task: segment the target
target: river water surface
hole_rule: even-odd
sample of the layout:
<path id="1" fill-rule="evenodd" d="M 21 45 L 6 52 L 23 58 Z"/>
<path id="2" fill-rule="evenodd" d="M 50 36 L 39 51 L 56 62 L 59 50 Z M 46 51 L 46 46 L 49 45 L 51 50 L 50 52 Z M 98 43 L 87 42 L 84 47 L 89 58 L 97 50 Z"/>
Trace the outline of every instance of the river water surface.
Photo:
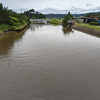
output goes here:
<path id="1" fill-rule="evenodd" d="M 29 28 L 24 32 L 18 33 L 10 33 L 0 38 L 0 100 L 100 100 L 100 38 L 98 37 L 92 36 L 85 33 L 74 30 L 70 30 L 66 31 L 62 29 L 62 26 L 44 25 L 39 25 L 31 24 Z"/>

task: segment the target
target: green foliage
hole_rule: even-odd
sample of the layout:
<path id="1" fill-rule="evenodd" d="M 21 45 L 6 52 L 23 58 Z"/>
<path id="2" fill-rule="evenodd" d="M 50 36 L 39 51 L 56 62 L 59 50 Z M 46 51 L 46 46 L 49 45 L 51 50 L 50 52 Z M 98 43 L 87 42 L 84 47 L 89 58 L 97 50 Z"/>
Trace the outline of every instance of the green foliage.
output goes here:
<path id="1" fill-rule="evenodd" d="M 100 13 L 89 13 L 85 16 L 87 17 L 94 18 L 98 18 L 96 19 L 100 20 Z"/>
<path id="2" fill-rule="evenodd" d="M 70 15 L 70 11 L 64 18 L 62 22 L 62 23 L 65 28 L 68 24 L 68 20 L 73 19 L 73 15 L 71 13 Z"/>
<path id="3" fill-rule="evenodd" d="M 8 31 L 9 29 L 10 31 L 10 26 L 6 24 L 0 24 L 0 30 L 4 32 Z"/>
<path id="4" fill-rule="evenodd" d="M 29 18 L 26 16 L 22 14 L 19 14 L 13 11 L 8 9 L 8 8 L 3 7 L 2 3 L 0 3 L 0 24 L 7 24 L 12 26 L 13 24 L 14 26 L 14 23 L 18 22 L 16 23 L 20 22 L 22 25 L 23 21 L 24 21 L 28 23 L 29 22 Z"/>
<path id="5" fill-rule="evenodd" d="M 16 30 L 16 26 L 11 26 L 10 30 Z"/>
<path id="6" fill-rule="evenodd" d="M 77 23 L 81 23 L 80 22 L 77 18 L 76 21 Z"/>
<path id="7" fill-rule="evenodd" d="M 100 23 L 96 22 L 90 22 L 89 25 L 100 25 Z"/>
<path id="8" fill-rule="evenodd" d="M 83 23 L 79 24 L 80 23 L 76 23 L 77 26 L 80 26 L 90 28 L 97 31 L 99 30 L 100 32 L 100 27 L 99 27 L 96 25 L 91 25 Z"/>
<path id="9" fill-rule="evenodd" d="M 3 31 L 0 30 L 0 35 L 3 34 Z"/>
<path id="10" fill-rule="evenodd" d="M 15 22 L 19 22 L 19 19 L 15 17 L 10 16 L 11 19 Z"/>
<path id="11" fill-rule="evenodd" d="M 56 19 L 54 19 L 49 22 L 52 24 L 58 24 L 60 22 Z"/>
<path id="12" fill-rule="evenodd" d="M 32 9 L 28 11 L 25 11 L 24 14 L 25 15 L 31 19 L 40 19 L 45 18 L 45 15 L 39 12 L 37 12 L 33 9 Z"/>
<path id="13" fill-rule="evenodd" d="M 32 17 L 32 19 L 36 19 L 36 17 Z"/>
<path id="14" fill-rule="evenodd" d="M 9 8 L 3 7 L 3 5 L 4 4 L 0 3 L 0 30 L 4 32 L 10 30 L 15 30 L 15 27 L 20 27 L 20 26 L 30 22 L 28 17 L 23 14 L 20 14 L 8 9 Z"/>

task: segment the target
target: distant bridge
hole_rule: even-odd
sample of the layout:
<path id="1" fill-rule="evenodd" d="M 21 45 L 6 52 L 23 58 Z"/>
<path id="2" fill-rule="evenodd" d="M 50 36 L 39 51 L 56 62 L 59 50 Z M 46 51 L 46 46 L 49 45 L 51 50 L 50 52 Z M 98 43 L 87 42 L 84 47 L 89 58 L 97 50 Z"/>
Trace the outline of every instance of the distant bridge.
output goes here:
<path id="1" fill-rule="evenodd" d="M 30 21 L 35 22 L 49 22 L 51 20 L 49 19 L 30 19 Z"/>
<path id="2" fill-rule="evenodd" d="M 50 19 L 30 19 L 30 21 L 40 22 L 43 21 L 50 21 Z"/>

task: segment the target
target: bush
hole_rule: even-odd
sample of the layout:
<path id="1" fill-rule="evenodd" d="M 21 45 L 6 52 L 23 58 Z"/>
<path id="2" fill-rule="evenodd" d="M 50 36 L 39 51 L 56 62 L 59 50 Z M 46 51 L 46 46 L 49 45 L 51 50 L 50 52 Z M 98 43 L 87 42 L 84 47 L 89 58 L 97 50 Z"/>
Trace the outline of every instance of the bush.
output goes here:
<path id="1" fill-rule="evenodd" d="M 69 22 L 68 24 L 68 20 L 73 20 L 73 16 L 74 15 L 70 14 L 70 11 L 64 18 L 62 22 L 63 26 L 64 27 L 68 26 Z"/>
<path id="2" fill-rule="evenodd" d="M 18 21 L 20 20 L 15 17 L 10 16 L 11 19 L 15 21 L 13 22 L 20 22 Z"/>
<path id="3" fill-rule="evenodd" d="M 90 22 L 89 25 L 100 25 L 100 23 L 96 22 Z"/>
<path id="4" fill-rule="evenodd" d="M 0 30 L 4 32 L 8 31 L 9 29 L 10 31 L 10 26 L 6 24 L 0 24 Z"/>
<path id="5" fill-rule="evenodd" d="M 13 30 L 11 31 L 16 30 L 16 27 L 15 26 L 11 26 L 10 30 Z"/>
<path id="6" fill-rule="evenodd" d="M 77 18 L 76 21 L 77 23 L 81 23 Z"/>
<path id="7" fill-rule="evenodd" d="M 38 19 L 36 17 L 32 17 L 32 19 Z"/>
<path id="8" fill-rule="evenodd" d="M 52 24 L 59 24 L 59 21 L 56 19 L 54 19 L 49 22 Z"/>

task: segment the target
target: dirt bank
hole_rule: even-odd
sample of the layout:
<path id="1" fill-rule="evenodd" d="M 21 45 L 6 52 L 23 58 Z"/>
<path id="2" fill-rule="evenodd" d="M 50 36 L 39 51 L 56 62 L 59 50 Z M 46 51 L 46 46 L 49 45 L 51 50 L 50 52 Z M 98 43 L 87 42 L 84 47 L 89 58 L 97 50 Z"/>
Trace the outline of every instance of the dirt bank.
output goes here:
<path id="1" fill-rule="evenodd" d="M 100 38 L 100 30 L 96 30 L 98 31 L 91 29 L 93 28 L 90 28 L 82 26 L 75 25 L 71 27 L 74 29 L 85 33 L 95 36 L 96 36 Z"/>

